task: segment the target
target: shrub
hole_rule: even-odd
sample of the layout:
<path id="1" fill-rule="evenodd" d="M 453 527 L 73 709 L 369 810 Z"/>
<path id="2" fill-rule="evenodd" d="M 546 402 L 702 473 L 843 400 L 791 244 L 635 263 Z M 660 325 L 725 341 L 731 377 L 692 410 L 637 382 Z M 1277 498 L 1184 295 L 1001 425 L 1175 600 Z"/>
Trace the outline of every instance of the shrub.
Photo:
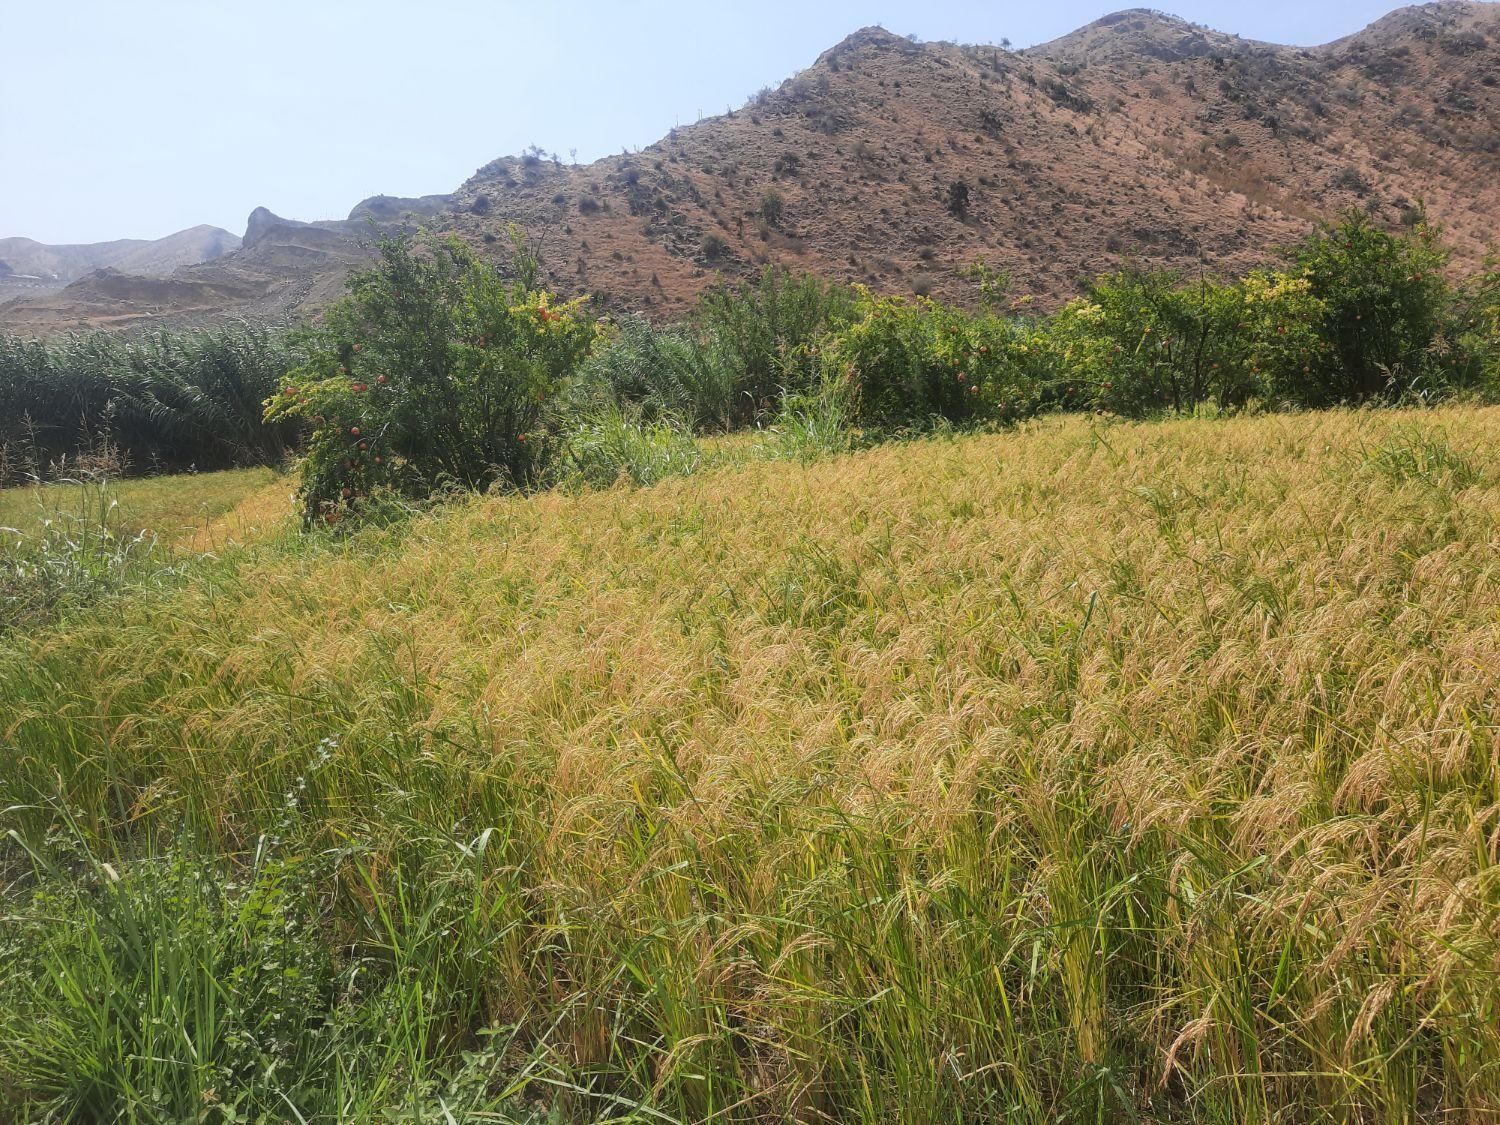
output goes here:
<path id="1" fill-rule="evenodd" d="M 642 316 L 626 316 L 601 334 L 577 379 L 573 394 L 560 402 L 561 410 L 589 412 L 602 400 L 631 408 L 648 422 L 669 417 L 683 419 L 695 429 L 721 429 L 729 427 L 734 411 L 735 386 L 728 366 L 711 362 L 701 338 L 686 326 L 657 327 Z"/>
<path id="2" fill-rule="evenodd" d="M 602 402 L 612 402 L 638 414 L 644 421 L 675 418 L 698 430 L 730 430 L 775 412 L 784 394 L 811 387 L 818 382 L 817 342 L 824 334 L 848 322 L 854 305 L 853 291 L 811 276 L 770 267 L 754 282 L 718 284 L 704 293 L 692 317 L 683 324 L 661 328 L 638 316 L 627 317 L 602 332 L 569 397 L 559 401 L 560 417 L 573 409 L 591 413 Z"/>
<path id="3" fill-rule="evenodd" d="M 700 341 L 713 384 L 729 392 L 725 421 L 728 427 L 743 425 L 775 410 L 784 392 L 812 387 L 818 377 L 817 341 L 827 332 L 840 328 L 854 317 L 855 299 L 853 289 L 809 275 L 769 266 L 756 281 L 734 285 L 722 284 L 704 292 L 690 323 Z"/>
<path id="4" fill-rule="evenodd" d="M 780 192 L 773 188 L 767 188 L 762 195 L 759 208 L 762 219 L 771 226 L 779 226 L 784 214 L 785 202 L 784 198 Z"/>
<path id="5" fill-rule="evenodd" d="M 717 261 L 729 254 L 730 248 L 726 240 L 715 233 L 709 232 L 702 237 L 701 248 L 703 257 L 709 261 Z"/>
<path id="6" fill-rule="evenodd" d="M 1429 352 L 1451 295 L 1441 273 L 1448 257 L 1434 230 L 1425 220 L 1418 221 L 1407 235 L 1393 235 L 1375 227 L 1363 213 L 1351 209 L 1337 225 L 1325 225 L 1290 252 L 1289 257 L 1323 305 L 1318 332 L 1328 345 L 1297 398 L 1308 405 L 1324 405 L 1341 401 L 1358 402 L 1377 397 L 1394 397 L 1423 382 L 1433 366 Z"/>
<path id="7" fill-rule="evenodd" d="M 1095 103 L 1086 95 L 1072 90 L 1057 79 L 1049 77 L 1041 80 L 1041 87 L 1056 104 L 1080 113 L 1091 113 Z"/>
<path id="8" fill-rule="evenodd" d="M 1500 271 L 1492 260 L 1487 269 L 1458 286 L 1445 306 L 1443 317 L 1429 352 L 1430 387 L 1416 388 L 1422 393 L 1440 396 L 1451 390 L 1476 391 L 1490 398 L 1500 395 Z"/>
<path id="9" fill-rule="evenodd" d="M 514 280 L 482 262 L 457 240 L 430 238 L 420 247 L 406 236 L 379 242 L 379 264 L 352 277 L 349 295 L 329 309 L 325 326 L 312 337 L 311 355 L 267 405 L 268 419 L 300 418 L 312 426 L 300 486 L 305 520 L 333 522 L 365 505 L 373 491 L 385 489 L 420 498 L 443 488 L 527 487 L 540 479 L 546 467 L 547 445 L 541 424 L 548 403 L 584 358 L 594 330 L 581 311 L 582 299 L 560 305 L 536 284 L 537 267 L 515 234 Z"/>
<path id="10" fill-rule="evenodd" d="M 1050 403 L 1063 408 L 1089 406 L 1135 417 L 1166 409 L 1185 411 L 1210 402 L 1222 409 L 1242 406 L 1253 397 L 1270 392 L 1292 396 L 1321 348 L 1314 323 L 1322 311 L 1306 280 L 1283 274 L 1255 273 L 1237 284 L 1206 280 L 1184 287 L 1175 273 L 1124 271 L 1098 279 L 1084 299 L 1071 303 L 1042 327 L 1037 340 L 1046 355 Z"/>
<path id="11" fill-rule="evenodd" d="M 951 182 L 947 191 L 946 206 L 949 213 L 958 218 L 962 219 L 967 215 L 970 202 L 970 190 L 966 182 L 962 180 Z"/>
<path id="12" fill-rule="evenodd" d="M 1024 362 L 1026 343 L 1014 324 L 994 316 L 975 317 L 924 298 L 877 297 L 861 289 L 860 319 L 829 341 L 824 369 L 850 379 L 855 394 L 855 417 L 863 424 L 878 427 L 923 426 L 938 418 L 950 423 L 1013 420 L 1033 414 L 1040 400 L 1040 388 Z"/>
<path id="13" fill-rule="evenodd" d="M 982 260 L 976 260 L 959 271 L 961 276 L 975 283 L 979 304 L 987 311 L 996 311 L 1004 304 L 1008 297 L 1013 281 L 1012 272 L 1007 269 L 997 269 Z"/>
<path id="14" fill-rule="evenodd" d="M 1332 177 L 1331 186 L 1336 189 L 1349 191 L 1362 196 L 1368 193 L 1371 189 L 1371 185 L 1368 179 L 1357 167 L 1350 165 L 1342 168 Z"/>

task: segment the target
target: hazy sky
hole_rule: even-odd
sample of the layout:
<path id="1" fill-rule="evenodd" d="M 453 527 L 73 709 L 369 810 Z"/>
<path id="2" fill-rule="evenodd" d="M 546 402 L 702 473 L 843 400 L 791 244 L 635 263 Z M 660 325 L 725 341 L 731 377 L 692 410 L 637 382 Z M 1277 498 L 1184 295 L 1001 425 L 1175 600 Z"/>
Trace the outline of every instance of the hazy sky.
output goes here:
<path id="1" fill-rule="evenodd" d="M 672 126 L 739 105 L 762 86 L 776 84 L 853 30 L 870 23 L 922 38 L 1026 46 L 1064 33 L 1132 0 L 846 0 L 487 2 L 479 0 L 257 0 L 0 0 L 0 236 L 24 235 L 50 243 L 161 236 L 205 221 L 239 233 L 255 205 L 301 219 L 343 217 L 358 200 L 376 193 L 416 195 L 451 191 L 484 162 L 533 144 L 583 161 L 653 142 Z M 1150 0 L 1196 22 L 1254 38 L 1308 46 L 1351 33 L 1399 4 L 1384 0 Z"/>

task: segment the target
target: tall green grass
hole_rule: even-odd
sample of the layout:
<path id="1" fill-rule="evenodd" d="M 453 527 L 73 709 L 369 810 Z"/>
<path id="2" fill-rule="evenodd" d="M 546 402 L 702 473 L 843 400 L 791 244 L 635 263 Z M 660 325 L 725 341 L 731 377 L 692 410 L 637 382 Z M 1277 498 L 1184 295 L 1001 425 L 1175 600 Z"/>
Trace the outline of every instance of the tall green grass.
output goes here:
<path id="1" fill-rule="evenodd" d="M 64 484 L 71 502 L 44 511 L 33 528 L 0 527 L 0 633 L 16 628 L 41 626 L 69 608 L 87 606 L 134 583 L 161 580 L 174 570 L 153 534 L 128 528 L 106 475 L 92 474 Z"/>

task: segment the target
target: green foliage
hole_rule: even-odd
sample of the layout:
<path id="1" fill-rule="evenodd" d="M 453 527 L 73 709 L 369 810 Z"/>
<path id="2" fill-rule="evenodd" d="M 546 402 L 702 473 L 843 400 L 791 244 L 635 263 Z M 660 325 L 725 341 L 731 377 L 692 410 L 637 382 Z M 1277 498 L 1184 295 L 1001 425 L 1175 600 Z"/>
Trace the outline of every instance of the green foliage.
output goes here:
<path id="1" fill-rule="evenodd" d="M 1419 218 L 1408 234 L 1396 235 L 1379 229 L 1359 210 L 1350 210 L 1337 225 L 1325 225 L 1289 253 L 1290 260 L 1325 307 L 1317 329 L 1326 346 L 1300 399 L 1310 406 L 1398 397 L 1410 391 L 1446 383 L 1444 359 L 1430 351 L 1451 295 L 1442 273 L 1448 256 L 1434 227 Z"/>
<path id="2" fill-rule="evenodd" d="M 301 482 L 305 520 L 336 522 L 348 511 L 361 509 L 380 490 L 421 498 L 444 488 L 530 487 L 546 472 L 549 450 L 542 424 L 549 402 L 582 362 L 595 333 L 578 300 L 562 304 L 536 286 L 535 265 L 518 242 L 512 278 L 484 263 L 458 241 L 429 238 L 422 246 L 403 236 L 379 243 L 379 264 L 351 278 L 349 295 L 330 309 L 324 326 L 312 338 L 309 358 L 267 403 L 267 419 L 297 418 L 310 426 Z"/>
<path id="3" fill-rule="evenodd" d="M 925 425 L 937 418 L 949 423 L 1014 420 L 1034 413 L 1040 401 L 1040 386 L 1027 369 L 1024 335 L 1015 323 L 990 315 L 976 317 L 925 298 L 879 297 L 861 289 L 858 319 L 826 344 L 825 369 L 850 380 L 855 396 L 855 415 L 861 424 L 882 428 Z"/>
<path id="4" fill-rule="evenodd" d="M 717 286 L 703 293 L 691 324 L 703 348 L 704 362 L 716 373 L 713 385 L 730 389 L 731 396 L 724 404 L 725 427 L 744 426 L 774 411 L 784 392 L 812 387 L 818 379 L 818 341 L 828 332 L 836 332 L 855 316 L 855 294 L 850 288 L 806 274 L 796 274 L 769 266 L 756 282 Z"/>
<path id="5" fill-rule="evenodd" d="M 1491 399 L 1500 393 L 1500 269 L 1492 260 L 1485 271 L 1468 279 L 1455 290 L 1453 298 L 1446 307 L 1444 319 L 1430 349 L 1447 376 L 1447 382 L 1457 389 L 1477 392 Z"/>
<path id="6" fill-rule="evenodd" d="M 980 306 L 989 311 L 997 311 L 1008 297 L 1013 279 L 1011 272 L 1007 269 L 997 269 L 979 259 L 960 271 L 962 276 L 976 284 Z"/>
<path id="7" fill-rule="evenodd" d="M 1493 270 L 1454 287 L 1441 275 L 1446 253 L 1420 214 L 1405 233 L 1391 234 L 1352 212 L 1289 251 L 1286 268 L 1189 283 L 1165 272 L 1125 271 L 1099 278 L 1083 297 L 1049 317 L 1018 317 L 1006 307 L 1009 275 L 978 264 L 964 272 L 979 288 L 980 315 L 925 300 L 891 300 L 771 266 L 754 281 L 714 285 L 685 322 L 663 328 L 636 316 L 596 327 L 578 302 L 562 303 L 539 287 L 539 263 L 516 231 L 507 267 L 490 268 L 457 241 L 398 239 L 380 244 L 378 265 L 355 276 L 321 328 L 297 336 L 251 328 L 121 339 L 100 334 L 45 344 L 0 339 L 0 393 L 23 407 L 0 418 L 0 482 L 64 468 L 82 453 L 107 446 L 135 470 L 275 461 L 305 431 L 302 498 L 307 522 L 336 522 L 356 510 L 368 515 L 383 497 L 422 498 L 446 489 L 529 488 L 554 480 L 655 479 L 654 458 L 684 434 L 767 425 L 788 433 L 788 417 L 876 428 L 1004 423 L 1047 409 L 1091 409 L 1137 417 L 1165 411 L 1336 403 L 1500 392 L 1500 274 Z M 785 202 L 773 187 L 764 194 L 762 218 L 772 222 Z M 552 465 L 562 441 L 571 446 L 566 465 Z M 665 462 L 690 463 L 679 448 Z"/>
<path id="8" fill-rule="evenodd" d="M 295 440 L 295 424 L 263 425 L 261 404 L 300 357 L 297 343 L 285 332 L 262 327 L 238 326 L 209 331 L 157 332 L 133 336 L 92 333 L 38 343 L 0 336 L 0 487 L 33 476 L 67 475 L 69 463 L 108 445 L 128 472 L 204 470 L 281 462 Z"/>
<path id="9" fill-rule="evenodd" d="M 1305 281 L 1283 274 L 1256 272 L 1237 284 L 1206 280 L 1185 287 L 1175 274 L 1156 272 L 1122 272 L 1099 279 L 1086 297 L 1068 305 L 1042 327 L 1038 341 L 1047 357 L 1051 404 L 1064 408 L 1090 407 L 1136 417 L 1164 410 L 1189 411 L 1209 402 L 1221 409 L 1241 406 L 1254 397 L 1271 393 L 1294 399 L 1323 348 L 1314 325 L 1322 310 Z"/>
<path id="10" fill-rule="evenodd" d="M 610 403 L 574 421 L 561 437 L 557 477 L 564 485 L 607 488 L 624 480 L 639 487 L 652 485 L 667 477 L 692 475 L 704 460 L 689 425 L 666 414 L 645 418 L 639 412 Z"/>
<path id="11" fill-rule="evenodd" d="M 1430 430 L 1412 426 L 1394 432 L 1381 444 L 1364 452 L 1364 462 L 1394 486 L 1413 481 L 1442 485 L 1458 490 L 1466 489 L 1482 483 L 1484 476 L 1473 457 L 1454 447 L 1442 429 Z"/>
<path id="12" fill-rule="evenodd" d="M 1092 408 L 1137 417 L 1165 410 L 1191 411 L 1205 405 L 1231 410 L 1257 400 L 1306 408 L 1414 395 L 1427 399 L 1494 385 L 1496 283 L 1485 275 L 1455 293 L 1441 277 L 1445 255 L 1433 231 L 1420 221 L 1410 234 L 1395 235 L 1374 228 L 1362 214 L 1351 214 L 1336 226 L 1325 227 L 1288 254 L 1292 265 L 1284 271 L 1257 270 L 1236 281 L 1205 279 L 1188 285 L 1172 273 L 1125 271 L 1098 279 L 1086 295 L 1036 326 L 1037 367 L 1047 386 L 1046 405 L 1063 409 Z"/>
<path id="13" fill-rule="evenodd" d="M 826 379 L 814 389 L 790 393 L 784 397 L 781 409 L 770 429 L 774 451 L 778 456 L 807 463 L 820 457 L 848 451 L 854 447 L 854 426 L 856 406 L 855 389 L 849 379 L 835 375 Z"/>
<path id="14" fill-rule="evenodd" d="M 686 325 L 659 327 L 641 316 L 626 316 L 602 332 L 581 370 L 575 393 L 560 408 L 591 413 L 602 399 L 636 410 L 646 421 L 667 418 L 686 420 L 696 430 L 729 428 L 734 413 L 736 386 L 730 366 L 711 362 L 708 345 Z"/>
<path id="15" fill-rule="evenodd" d="M 421 876 L 373 860 L 362 847 L 343 847 L 334 865 L 315 855 L 286 859 L 278 837 L 260 836 L 252 854 L 237 858 L 179 842 L 166 854 L 102 856 L 66 813 L 41 847 L 24 846 L 13 832 L 0 858 L 32 869 L 25 883 L 8 888 L 0 935 L 0 1089 L 15 1120 L 128 1122 L 441 1121 L 483 1110 L 488 1120 L 528 1122 L 538 1119 L 511 1098 L 527 1077 L 501 1081 L 511 1043 L 500 1028 L 488 1029 L 489 1048 L 453 1032 L 474 1020 L 480 932 L 497 920 L 478 886 L 493 830 L 455 848 L 453 841 L 413 842 L 405 858 L 421 864 Z M 272 803 L 278 831 L 292 831 L 339 742 L 326 737 L 303 775 Z M 346 924 L 334 924 L 341 905 L 352 908 Z"/>
<path id="16" fill-rule="evenodd" d="M 43 625 L 65 611 L 88 605 L 139 580 L 164 577 L 173 570 L 153 535 L 126 527 L 107 473 L 98 470 L 54 487 L 65 490 L 69 501 L 39 513 L 34 530 L 0 527 L 0 632 Z"/>
<path id="17" fill-rule="evenodd" d="M 779 226 L 784 214 L 785 202 L 783 195 L 774 188 L 767 188 L 762 194 L 759 208 L 762 219 L 770 226 Z"/>
<path id="18" fill-rule="evenodd" d="M 110 864 L 81 855 L 84 877 L 46 872 L 24 911 L 3 930 L 14 961 L 0 977 L 7 998 L 0 1024 L 7 1044 L 0 1051 L 0 1085 L 10 1085 L 38 1109 L 46 1107 L 63 1119 L 132 1122 L 254 1119 L 305 1102 L 308 1090 L 328 1080 L 337 1040 L 327 1032 L 334 971 L 326 945 L 309 935 L 307 883 L 298 868 L 264 861 L 240 881 L 224 878 L 203 864 L 181 859 Z"/>

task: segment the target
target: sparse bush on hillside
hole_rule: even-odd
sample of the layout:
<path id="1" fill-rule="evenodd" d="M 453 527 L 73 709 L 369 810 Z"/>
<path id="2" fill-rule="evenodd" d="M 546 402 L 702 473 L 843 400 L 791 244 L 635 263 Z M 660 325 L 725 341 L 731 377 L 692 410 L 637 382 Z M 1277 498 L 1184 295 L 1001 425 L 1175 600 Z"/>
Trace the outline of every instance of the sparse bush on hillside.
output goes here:
<path id="1" fill-rule="evenodd" d="M 946 206 L 949 213 L 958 218 L 962 219 L 967 216 L 970 202 L 970 188 L 966 182 L 959 180 L 951 183 L 947 189 Z"/>
<path id="2" fill-rule="evenodd" d="M 1072 90 L 1060 80 L 1046 76 L 1040 83 L 1042 89 L 1054 103 L 1079 113 L 1091 113 L 1095 107 L 1092 99 L 1080 92 Z M 1027 75 L 1028 80 L 1034 83 L 1036 79 Z"/>
<path id="3" fill-rule="evenodd" d="M 309 361 L 289 374 L 285 386 L 267 404 L 268 419 L 298 418 L 310 427 L 301 488 L 305 520 L 335 522 L 346 512 L 364 506 L 378 489 L 422 497 L 444 488 L 528 487 L 542 478 L 548 453 L 542 422 L 549 401 L 584 358 L 595 333 L 578 300 L 562 304 L 537 286 L 537 268 L 517 236 L 511 281 L 455 240 L 429 239 L 419 247 L 409 236 L 381 241 L 379 264 L 352 277 L 349 295 L 330 309 L 324 326 L 314 335 Z"/>
<path id="4" fill-rule="evenodd" d="M 716 262 L 729 255 L 730 249 L 728 242 L 721 236 L 710 231 L 704 235 L 701 241 L 701 251 L 704 258 L 710 262 Z"/>
<path id="5" fill-rule="evenodd" d="M 1342 168 L 1332 177 L 1331 184 L 1335 189 L 1350 191 L 1361 196 L 1368 194 L 1371 188 L 1369 180 L 1357 167 L 1350 165 Z"/>
<path id="6" fill-rule="evenodd" d="M 759 210 L 762 218 L 766 223 L 772 226 L 778 226 L 783 218 L 785 206 L 785 200 L 781 193 L 773 188 L 766 188 L 761 197 Z"/>

